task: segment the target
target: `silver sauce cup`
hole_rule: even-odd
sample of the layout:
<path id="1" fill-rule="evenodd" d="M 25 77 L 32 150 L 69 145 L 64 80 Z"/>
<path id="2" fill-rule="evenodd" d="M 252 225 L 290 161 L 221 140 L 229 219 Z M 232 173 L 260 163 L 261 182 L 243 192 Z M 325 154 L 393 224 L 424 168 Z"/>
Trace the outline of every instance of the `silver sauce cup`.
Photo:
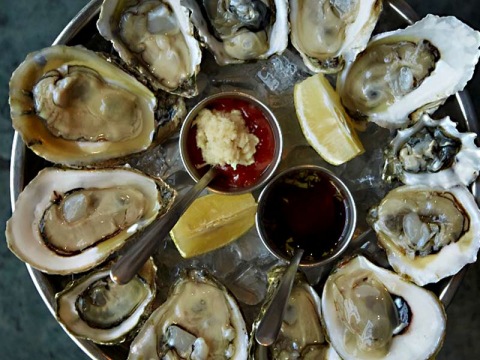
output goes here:
<path id="1" fill-rule="evenodd" d="M 246 102 L 261 110 L 272 130 L 275 146 L 272 160 L 255 182 L 249 186 L 243 187 L 226 187 L 220 186 L 214 180 L 209 184 L 208 189 L 213 192 L 220 193 L 239 194 L 251 192 L 263 186 L 272 177 L 280 162 L 283 148 L 283 140 L 280 126 L 275 116 L 269 108 L 253 96 L 241 92 L 233 91 L 231 92 L 224 92 L 212 95 L 199 102 L 187 115 L 180 132 L 180 154 L 184 165 L 187 171 L 192 178 L 197 181 L 201 178 L 202 173 L 193 163 L 188 150 L 188 134 L 195 126 L 194 121 L 200 111 L 213 103 L 226 99 L 238 99 Z"/>
<path id="2" fill-rule="evenodd" d="M 256 216 L 256 225 L 258 233 L 263 243 L 266 247 L 276 258 L 288 262 L 292 259 L 279 248 L 269 236 L 264 219 L 265 209 L 269 202 L 272 201 L 272 192 L 279 183 L 286 179 L 291 178 L 303 171 L 318 173 L 319 175 L 328 179 L 338 191 L 344 200 L 345 212 L 345 220 L 342 232 L 336 244 L 330 251 L 314 261 L 309 261 L 305 260 L 305 255 L 299 267 L 305 270 L 309 268 L 318 268 L 326 265 L 339 258 L 349 245 L 355 230 L 357 214 L 354 200 L 349 190 L 346 186 L 338 177 L 328 170 L 319 166 L 313 165 L 302 165 L 287 169 L 275 176 L 264 188 L 260 194 Z M 322 241 L 321 237 L 320 239 L 312 239 L 312 241 Z"/>

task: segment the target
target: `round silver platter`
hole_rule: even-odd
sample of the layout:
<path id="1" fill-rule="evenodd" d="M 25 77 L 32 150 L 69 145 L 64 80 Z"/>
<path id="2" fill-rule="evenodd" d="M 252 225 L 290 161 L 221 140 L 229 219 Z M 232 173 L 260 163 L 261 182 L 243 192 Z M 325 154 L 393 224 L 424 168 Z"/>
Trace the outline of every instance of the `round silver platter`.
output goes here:
<path id="1" fill-rule="evenodd" d="M 381 171 L 383 148 L 391 137 L 389 132 L 372 125 L 360 135 L 366 148 L 366 153 L 345 165 L 334 167 L 322 161 L 306 142 L 297 123 L 292 96 L 293 84 L 310 75 L 295 51 L 289 48 L 284 54 L 274 56 L 268 60 L 219 68 L 205 50 L 201 73 L 198 78 L 200 95 L 186 102 L 189 109 L 203 97 L 220 91 L 237 90 L 253 94 L 269 106 L 278 118 L 284 135 L 284 151 L 279 170 L 292 166 L 309 163 L 327 167 L 344 180 L 353 192 L 358 207 L 359 219 L 356 236 L 347 252 L 364 254 L 378 264 L 388 268 L 383 252 L 377 247 L 374 236 L 365 222 L 365 215 L 369 207 L 378 202 L 391 186 L 381 181 Z M 102 0 L 92 0 L 67 26 L 56 39 L 54 44 L 82 45 L 93 50 L 107 53 L 112 52 L 111 46 L 98 34 L 95 26 Z M 19 135 L 15 132 L 12 150 L 10 188 L 12 212 L 19 194 L 26 184 L 43 168 L 51 165 L 26 148 Z M 459 123 L 459 129 L 478 132 L 478 126 L 474 111 L 467 93 L 463 92 L 451 97 L 437 112 L 434 117 L 450 116 Z M 390 0 L 385 2 L 383 12 L 375 32 L 382 32 L 399 28 L 418 20 L 418 16 L 404 0 Z M 133 165 L 149 172 L 155 172 L 159 165 L 148 163 L 171 157 L 166 163 L 175 163 L 165 170 L 163 165 L 159 175 L 169 176 L 180 167 L 175 135 L 168 144 L 152 151 L 163 152 L 159 155 L 151 152 L 133 160 Z M 66 277 L 46 275 L 26 265 L 39 293 L 50 311 L 54 314 L 54 295 L 74 276 Z M 93 359 L 125 359 L 129 345 L 101 346 L 71 336 L 80 348 Z M 446 306 L 450 303 L 464 275 L 465 269 L 458 274 L 430 287 L 440 298 Z M 201 257 L 183 265 L 211 267 L 217 252 L 207 258 Z M 245 304 L 240 298 L 240 304 L 249 324 L 259 307 Z M 310 282 L 317 283 L 317 290 L 321 289 L 321 283 L 328 269 L 308 274 Z M 162 252 L 169 250 L 172 255 L 172 245 L 166 245 L 155 257 L 156 262 L 162 264 L 161 269 L 168 270 L 172 263 L 163 263 Z M 265 269 L 276 261 L 264 257 L 256 270 Z M 162 278 L 164 297 L 173 278 Z M 256 246 L 261 246 L 252 239 L 256 236 L 253 229 L 243 242 L 252 242 Z M 221 280 L 230 288 L 229 279 L 235 278 L 235 274 Z M 254 254 L 250 259 L 259 262 Z M 471 187 L 475 195 L 476 184 Z M 265 253 L 265 248 L 258 251 Z M 375 141 L 367 141 L 374 137 Z"/>

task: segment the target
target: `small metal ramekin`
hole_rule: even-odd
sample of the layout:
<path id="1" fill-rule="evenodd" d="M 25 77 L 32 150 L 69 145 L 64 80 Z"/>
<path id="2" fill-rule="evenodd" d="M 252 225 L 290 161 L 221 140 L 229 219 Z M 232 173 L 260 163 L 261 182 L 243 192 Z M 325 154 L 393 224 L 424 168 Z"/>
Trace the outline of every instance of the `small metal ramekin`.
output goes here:
<path id="1" fill-rule="evenodd" d="M 319 172 L 328 177 L 342 194 L 346 201 L 346 218 L 344 227 L 340 238 L 341 240 L 330 254 L 315 262 L 301 261 L 299 266 L 303 269 L 324 266 L 333 261 L 341 256 L 348 246 L 351 240 L 355 230 L 357 217 L 354 199 L 346 185 L 334 174 L 330 171 L 319 166 L 313 165 L 302 165 L 290 168 L 283 171 L 273 178 L 264 188 L 259 196 L 256 217 L 256 225 L 257 231 L 263 243 L 273 256 L 281 260 L 289 262 L 291 259 L 286 257 L 286 255 L 279 251 L 268 237 L 262 219 L 264 209 L 268 200 L 268 196 L 276 183 L 287 176 L 291 175 L 296 172 L 307 170 Z"/>
<path id="2" fill-rule="evenodd" d="M 223 193 L 240 194 L 254 191 L 264 185 L 272 177 L 280 162 L 283 148 L 283 140 L 280 126 L 275 116 L 269 108 L 253 96 L 242 92 L 233 91 L 231 92 L 224 92 L 212 95 L 207 97 L 198 103 L 187 115 L 180 132 L 180 152 L 183 163 L 190 176 L 196 181 L 200 180 L 201 175 L 194 165 L 189 157 L 187 143 L 188 133 L 192 127 L 192 123 L 200 111 L 205 108 L 213 102 L 223 98 L 234 99 L 239 99 L 250 103 L 261 110 L 269 123 L 273 133 L 275 146 L 273 158 L 271 162 L 255 183 L 247 187 L 231 188 L 225 189 L 216 188 L 214 180 L 208 187 L 209 190 L 216 193 Z"/>

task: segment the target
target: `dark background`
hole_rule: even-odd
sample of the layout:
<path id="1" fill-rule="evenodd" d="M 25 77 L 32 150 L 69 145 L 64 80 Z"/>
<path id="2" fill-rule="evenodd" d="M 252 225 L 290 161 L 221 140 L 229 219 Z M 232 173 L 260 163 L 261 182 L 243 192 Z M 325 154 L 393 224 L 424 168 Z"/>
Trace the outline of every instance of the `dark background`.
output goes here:
<path id="1" fill-rule="evenodd" d="M 1 232 L 0 249 L 0 359 L 83 359 L 87 358 L 63 331 L 51 315 L 36 291 L 23 263 L 8 251 L 4 239 L 5 222 L 10 216 L 9 189 L 9 175 L 10 151 L 13 134 L 9 115 L 8 100 L 8 83 L 11 73 L 25 57 L 27 53 L 50 45 L 58 34 L 75 14 L 86 4 L 87 0 L 6 0 L 1 2 L 0 11 L 0 205 L 0 228 Z M 480 263 L 470 266 L 462 285 L 448 311 L 448 327 L 444 346 L 437 359 L 453 359 L 458 360 L 480 358 Z M 441 15 L 454 15 L 476 29 L 480 29 L 480 8 L 475 0 L 439 0 L 435 1 L 407 0 L 420 16 L 430 13 Z M 467 87 L 472 98 L 477 114 L 480 114 L 480 76 L 477 69 L 476 75 Z"/>

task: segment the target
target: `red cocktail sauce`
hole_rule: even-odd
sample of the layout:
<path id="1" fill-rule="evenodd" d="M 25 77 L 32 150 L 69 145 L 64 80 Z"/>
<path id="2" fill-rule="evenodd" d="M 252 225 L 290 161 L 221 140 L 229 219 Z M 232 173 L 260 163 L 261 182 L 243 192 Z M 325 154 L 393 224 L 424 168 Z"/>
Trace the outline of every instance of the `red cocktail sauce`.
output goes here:
<path id="1" fill-rule="evenodd" d="M 273 159 L 275 150 L 275 142 L 272 128 L 261 109 L 250 103 L 244 100 L 232 98 L 216 99 L 206 107 L 209 109 L 221 111 L 230 112 L 236 109 L 240 110 L 245 121 L 247 128 L 259 139 L 254 156 L 254 163 L 248 166 L 238 165 L 235 171 L 230 165 L 221 166 L 217 166 L 219 173 L 216 179 L 213 181 L 212 186 L 218 189 L 235 188 L 241 188 L 248 187 L 256 183 Z M 187 138 L 187 150 L 191 161 L 197 170 L 200 177 L 207 172 L 209 166 L 205 166 L 205 162 L 202 156 L 201 149 L 197 146 L 196 139 L 196 126 L 193 126 L 188 133 Z"/>

